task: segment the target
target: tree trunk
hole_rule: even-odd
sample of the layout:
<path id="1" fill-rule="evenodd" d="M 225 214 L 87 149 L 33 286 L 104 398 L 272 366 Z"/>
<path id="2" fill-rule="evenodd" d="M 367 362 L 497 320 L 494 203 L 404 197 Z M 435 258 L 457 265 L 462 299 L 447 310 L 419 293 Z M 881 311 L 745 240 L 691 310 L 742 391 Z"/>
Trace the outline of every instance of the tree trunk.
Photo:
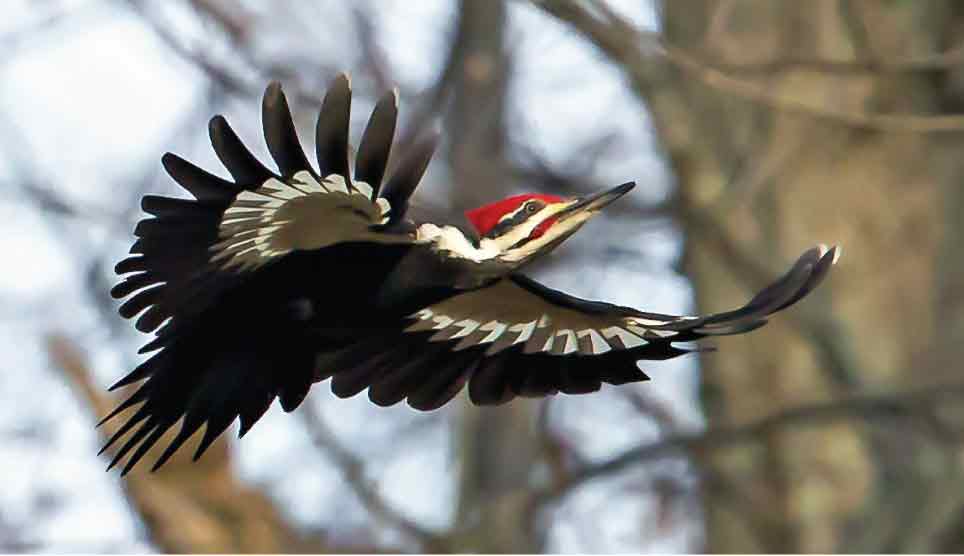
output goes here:
<path id="1" fill-rule="evenodd" d="M 960 243 L 958 215 L 945 210 L 959 195 L 961 145 L 947 134 L 920 132 L 918 121 L 898 114 L 933 114 L 942 112 L 940 69 L 899 70 L 877 67 L 886 61 L 920 59 L 947 51 L 956 20 L 949 2 L 734 1 L 663 2 L 665 41 L 708 62 L 701 67 L 676 64 L 667 77 L 678 103 L 650 102 L 677 175 L 687 246 L 685 269 L 693 279 L 699 308 L 712 311 L 743 297 L 815 242 L 840 243 L 846 255 L 819 294 L 753 335 L 726 339 L 722 351 L 704 357 L 702 398 L 709 423 L 744 423 L 786 408 L 843 396 L 854 391 L 893 389 L 944 378 L 954 369 L 932 367 L 923 355 L 935 351 L 938 324 L 964 315 L 941 296 L 951 293 L 933 284 L 959 284 L 941 275 L 960 275 L 960 269 L 942 268 L 940 251 Z M 836 423 L 782 429 L 763 438 L 714 453 L 706 461 L 707 550 L 718 552 L 936 551 L 935 536 L 961 504 L 959 498 L 940 495 L 948 485 L 960 485 L 960 466 L 921 435 L 897 439 L 875 427 Z M 921 515 L 939 517 L 923 525 Z"/>
<path id="2" fill-rule="evenodd" d="M 452 179 L 459 186 L 450 190 L 452 207 L 471 207 L 507 194 L 509 184 L 505 146 L 505 121 L 508 80 L 510 73 L 505 45 L 506 7 L 502 1 L 463 0 L 460 7 L 458 35 L 461 63 L 453 64 L 454 101 L 447 121 Z M 458 523 L 469 526 L 466 534 L 457 537 L 458 549 L 464 551 L 527 553 L 537 551 L 527 526 L 525 502 L 530 470 L 537 455 L 538 444 L 534 435 L 533 403 L 527 400 L 517 400 L 503 407 L 481 408 L 464 403 L 457 432 L 460 469 Z"/>
<path id="3" fill-rule="evenodd" d="M 310 553 L 338 551 L 339 547 L 329 546 L 325 539 L 302 533 L 290 524 L 287 517 L 265 494 L 244 484 L 238 479 L 225 436 L 214 442 L 201 460 L 193 462 L 191 456 L 200 438 L 198 433 L 170 459 L 167 465 L 155 473 L 133 472 L 123 480 L 125 496 L 144 524 L 151 542 L 165 553 Z M 96 417 L 107 414 L 118 402 L 116 397 L 105 394 L 92 377 L 81 351 L 63 336 L 53 335 L 48 338 L 48 351 L 53 363 L 64 373 L 82 401 L 87 403 Z M 167 433 L 147 455 L 146 462 L 155 459 L 176 433 L 176 429 Z M 106 438 L 118 430 L 120 420 L 112 420 L 101 429 Z M 112 456 L 119 443 L 107 452 Z M 361 551 L 372 547 L 358 546 Z"/>

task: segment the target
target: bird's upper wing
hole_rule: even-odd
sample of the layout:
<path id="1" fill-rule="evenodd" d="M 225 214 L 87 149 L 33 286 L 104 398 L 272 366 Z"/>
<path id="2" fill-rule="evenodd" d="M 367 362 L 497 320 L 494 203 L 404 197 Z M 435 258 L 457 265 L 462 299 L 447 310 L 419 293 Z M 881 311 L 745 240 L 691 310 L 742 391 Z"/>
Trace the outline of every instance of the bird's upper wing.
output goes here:
<path id="1" fill-rule="evenodd" d="M 432 409 L 445 403 L 468 382 L 470 398 L 477 404 L 500 404 L 518 395 L 537 396 L 556 392 L 577 393 L 597 390 L 602 382 L 617 384 L 648 379 L 636 366 L 637 360 L 670 358 L 689 352 L 672 344 L 713 336 L 744 333 L 764 325 L 768 316 L 798 301 L 820 283 L 836 260 L 839 251 L 821 246 L 805 252 L 787 273 L 736 310 L 704 316 L 677 316 L 648 313 L 600 302 L 582 300 L 544 286 L 521 275 L 513 275 L 484 288 L 459 294 L 417 311 L 391 339 L 374 336 L 347 349 L 327 363 L 326 372 L 333 377 L 332 389 L 339 396 L 351 396 L 368 386 L 371 401 L 385 406 L 405 399 L 416 409 Z"/>
<path id="2" fill-rule="evenodd" d="M 140 383 L 102 422 L 131 411 L 103 448 L 118 445 L 112 465 L 131 453 L 123 472 L 129 471 L 178 420 L 183 426 L 156 463 L 160 467 L 194 432 L 205 429 L 196 457 L 238 416 L 245 432 L 277 398 L 287 412 L 301 404 L 313 381 L 315 351 L 324 347 L 304 324 L 305 293 L 341 291 L 338 301 L 355 295 L 335 288 L 348 286 L 367 294 L 369 286 L 413 242 L 410 234 L 398 232 L 410 198 L 427 165 L 435 144 L 434 136 L 415 144 L 382 185 L 397 117 L 397 97 L 390 93 L 377 104 L 362 137 L 355 163 L 351 165 L 348 136 L 351 89 L 345 75 L 338 77 L 323 101 L 316 129 L 317 170 L 312 167 L 300 145 L 286 100 L 278 84 L 269 85 L 263 102 L 263 124 L 267 147 L 278 168 L 271 171 L 255 158 L 221 116 L 211 120 L 210 133 L 214 149 L 234 181 L 219 178 L 170 153 L 162 159 L 167 171 L 194 199 L 146 196 L 141 205 L 150 216 L 137 223 L 131 255 L 116 265 L 117 273 L 126 277 L 111 291 L 114 298 L 127 298 L 118 311 L 126 318 L 136 318 L 137 329 L 158 334 L 140 353 L 155 352 L 110 389 Z"/>
<path id="3" fill-rule="evenodd" d="M 126 319 L 140 314 L 135 326 L 145 332 L 157 329 L 168 317 L 184 320 L 197 315 L 246 276 L 294 251 L 319 249 L 347 242 L 367 241 L 377 245 L 412 241 L 405 235 L 384 233 L 400 220 L 434 150 L 434 137 L 417 144 L 382 188 L 382 184 L 397 119 L 397 96 L 393 93 L 380 100 L 361 139 L 352 175 L 348 140 L 351 91 L 348 76 L 341 75 L 329 89 L 319 115 L 316 133 L 318 170 L 313 169 L 301 147 L 284 94 L 276 82 L 268 87 L 263 102 L 263 126 L 268 149 L 278 167 L 277 172 L 268 169 L 252 155 L 221 116 L 212 119 L 209 127 L 212 145 L 234 181 L 223 180 L 168 152 L 162 162 L 175 181 L 194 196 L 193 200 L 145 195 L 141 207 L 152 216 L 139 221 L 134 231 L 138 239 L 129 251 L 133 254 L 116 265 L 117 273 L 127 276 L 111 290 L 115 298 L 129 297 L 119 310 Z"/>

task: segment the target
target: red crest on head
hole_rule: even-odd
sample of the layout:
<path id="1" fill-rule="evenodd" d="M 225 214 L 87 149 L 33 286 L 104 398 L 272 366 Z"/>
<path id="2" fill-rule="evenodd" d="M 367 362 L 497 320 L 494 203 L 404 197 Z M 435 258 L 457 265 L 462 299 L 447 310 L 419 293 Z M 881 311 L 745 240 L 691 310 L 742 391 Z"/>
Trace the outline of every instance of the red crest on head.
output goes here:
<path id="1" fill-rule="evenodd" d="M 531 199 L 538 199 L 548 203 L 555 203 L 565 200 L 561 197 L 547 194 L 523 194 L 506 198 L 502 200 L 467 211 L 464 214 L 481 236 L 486 235 L 492 228 L 496 226 L 501 218 L 519 208 L 522 204 Z"/>

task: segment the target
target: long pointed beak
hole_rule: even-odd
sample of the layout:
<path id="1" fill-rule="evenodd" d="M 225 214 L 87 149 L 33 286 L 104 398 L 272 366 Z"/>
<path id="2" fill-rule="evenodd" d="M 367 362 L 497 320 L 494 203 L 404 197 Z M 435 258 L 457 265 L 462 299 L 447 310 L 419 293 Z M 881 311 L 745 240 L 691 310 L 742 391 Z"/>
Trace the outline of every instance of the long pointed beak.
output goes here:
<path id="1" fill-rule="evenodd" d="M 563 220 L 576 214 L 587 213 L 596 213 L 627 193 L 635 187 L 635 182 L 627 182 L 614 188 L 584 197 L 580 198 L 573 204 L 562 211 L 557 216 L 559 220 Z"/>

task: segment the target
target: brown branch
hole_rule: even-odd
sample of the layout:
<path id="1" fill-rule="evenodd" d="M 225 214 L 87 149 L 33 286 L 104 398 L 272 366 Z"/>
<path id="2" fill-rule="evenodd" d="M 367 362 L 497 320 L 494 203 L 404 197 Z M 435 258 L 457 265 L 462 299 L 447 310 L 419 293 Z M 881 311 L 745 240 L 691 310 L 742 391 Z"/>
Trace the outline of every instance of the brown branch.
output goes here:
<path id="1" fill-rule="evenodd" d="M 709 66 L 702 61 L 679 48 L 663 42 L 662 47 L 667 58 L 680 68 L 694 76 L 706 85 L 722 92 L 741 97 L 747 100 L 760 103 L 772 108 L 793 113 L 801 113 L 820 120 L 828 120 L 855 128 L 900 133 L 960 132 L 964 130 L 964 115 L 923 115 L 891 114 L 847 111 L 827 106 L 818 106 L 804 102 L 769 91 L 762 85 L 733 77 L 723 71 Z"/>
<path id="2" fill-rule="evenodd" d="M 330 457 L 342 473 L 349 487 L 373 517 L 401 531 L 421 544 L 423 550 L 430 552 L 446 552 L 448 544 L 445 538 L 424 528 L 391 506 L 380 494 L 376 485 L 366 477 L 364 461 L 356 456 L 342 444 L 321 415 L 309 402 L 302 405 L 301 412 L 305 419 L 310 436 L 315 447 Z"/>
<path id="3" fill-rule="evenodd" d="M 615 457 L 573 473 L 560 485 L 534 492 L 533 497 L 539 505 L 555 502 L 589 481 L 626 470 L 635 465 L 685 453 L 700 455 L 706 452 L 762 439 L 774 431 L 794 426 L 805 426 L 858 418 L 866 420 L 912 416 L 929 411 L 930 406 L 942 401 L 964 397 L 964 382 L 952 382 L 911 391 L 877 394 L 867 394 L 834 401 L 801 406 L 785 410 L 746 424 L 714 427 L 704 432 L 690 432 L 675 434 L 657 442 L 640 446 Z"/>
<path id="4" fill-rule="evenodd" d="M 771 282 L 778 273 L 762 264 L 752 248 L 743 246 L 736 241 L 713 213 L 695 206 L 694 202 L 680 195 L 680 217 L 690 221 L 693 230 L 700 234 L 700 239 L 713 248 L 746 285 L 755 290 L 761 289 Z M 823 367 L 835 383 L 850 388 L 859 386 L 859 377 L 864 376 L 859 370 L 859 363 L 843 332 L 843 325 L 829 314 L 818 314 L 806 308 L 799 308 L 786 314 L 788 321 L 810 339 L 824 363 Z"/>
<path id="5" fill-rule="evenodd" d="M 158 37 L 175 55 L 197 68 L 213 82 L 228 92 L 244 96 L 256 96 L 260 94 L 267 78 L 292 78 L 291 72 L 286 67 L 263 63 L 256 58 L 248 43 L 248 32 L 249 20 L 247 16 L 233 14 L 229 11 L 217 6 L 217 3 L 203 0 L 195 0 L 194 7 L 218 26 L 232 42 L 238 58 L 258 75 L 266 77 L 258 79 L 246 79 L 224 65 L 217 62 L 207 55 L 202 48 L 192 48 L 182 42 L 174 32 L 171 25 L 162 22 L 153 10 L 154 4 L 142 0 L 127 0 L 128 5 L 135 11 Z M 317 96 L 301 87 L 297 82 L 287 83 L 286 92 L 290 98 L 307 105 L 315 106 L 320 102 Z"/>
<path id="6" fill-rule="evenodd" d="M 586 3 L 575 0 L 532 0 L 536 6 L 578 30 L 614 61 L 626 69 L 634 78 L 634 82 L 644 99 L 657 84 L 654 73 L 659 65 L 646 50 L 662 53 L 663 58 L 706 85 L 720 92 L 764 105 L 777 110 L 795 113 L 860 129 L 901 133 L 964 132 L 964 115 L 921 115 L 889 114 L 847 111 L 827 106 L 817 106 L 775 93 L 756 83 L 737 78 L 684 50 L 666 42 L 654 33 L 642 32 L 601 2 L 592 2 L 593 9 L 588 8 Z"/>
<path id="7" fill-rule="evenodd" d="M 357 35 L 364 62 L 364 66 L 372 77 L 378 90 L 387 91 L 394 87 L 396 82 L 392 75 L 389 61 L 385 53 L 378 43 L 373 23 L 370 17 L 366 15 L 360 4 L 352 7 L 352 14 L 355 26 L 358 30 Z"/>
<path id="8" fill-rule="evenodd" d="M 614 391 L 625 399 L 641 417 L 651 420 L 663 431 L 673 433 L 681 430 L 681 424 L 676 412 L 667 402 L 648 390 L 642 388 L 624 387 Z"/>
<path id="9" fill-rule="evenodd" d="M 816 58 L 803 55 L 785 55 L 777 59 L 747 63 L 734 63 L 719 59 L 707 59 L 703 62 L 708 66 L 725 73 L 747 76 L 771 76 L 775 74 L 801 70 L 840 75 L 865 74 L 885 74 L 944 71 L 964 64 L 964 48 L 959 47 L 946 52 L 930 56 L 900 60 L 837 60 Z"/>
<path id="10" fill-rule="evenodd" d="M 214 62 L 200 52 L 193 51 L 182 43 L 167 26 L 160 22 L 157 18 L 141 0 L 127 0 L 130 6 L 166 46 L 176 55 L 199 69 L 213 81 L 229 91 L 246 95 L 257 94 L 257 85 L 246 81 L 235 75 L 226 68 Z"/>
<path id="11" fill-rule="evenodd" d="M 222 435 L 207 451 L 204 458 L 194 464 L 191 459 L 191 441 L 170 459 L 165 467 L 155 473 L 135 470 L 122 481 L 126 497 L 144 522 L 152 540 L 162 551 L 173 553 L 196 552 L 323 552 L 336 549 L 321 539 L 306 537 L 289 525 L 271 500 L 262 493 L 243 484 L 236 477 L 227 443 Z M 93 378 L 81 350 L 66 337 L 58 334 L 47 336 L 47 351 L 54 367 L 61 371 L 96 416 L 103 415 L 113 407 L 117 400 L 103 391 Z M 148 453 L 147 458 L 156 457 L 175 432 L 171 431 Z M 105 436 L 116 431 L 119 425 L 117 420 L 111 420 L 100 429 Z"/>

